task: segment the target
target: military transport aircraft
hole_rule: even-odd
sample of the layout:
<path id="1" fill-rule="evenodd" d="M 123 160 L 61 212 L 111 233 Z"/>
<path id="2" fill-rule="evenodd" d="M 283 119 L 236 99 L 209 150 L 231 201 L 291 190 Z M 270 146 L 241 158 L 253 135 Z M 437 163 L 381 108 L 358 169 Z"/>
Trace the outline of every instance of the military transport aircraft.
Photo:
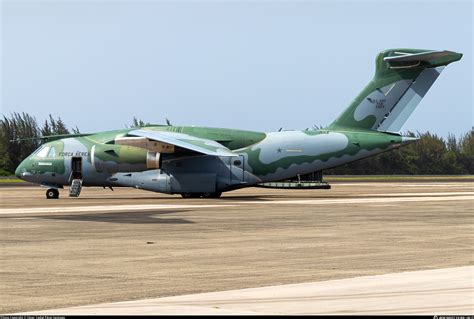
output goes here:
<path id="1" fill-rule="evenodd" d="M 230 129 L 160 125 L 154 125 L 88 134 L 77 134 L 43 137 L 45 143 L 19 165 L 15 173 L 21 179 L 48 187 L 46 198 L 59 198 L 58 189 L 68 185 L 70 197 L 78 197 L 82 186 L 129 187 L 171 194 L 180 194 L 184 197 L 196 197 L 217 198 L 224 192 L 251 186 L 287 187 L 278 181 L 290 180 L 302 176 L 322 176 L 321 171 L 381 153 L 414 142 L 416 138 L 400 136 L 399 131 L 446 65 L 461 59 L 462 54 L 454 52 L 412 49 L 393 49 L 380 52 L 376 58 L 376 71 L 372 80 L 332 124 L 324 129 L 296 131 L 281 131 L 268 133 Z"/>

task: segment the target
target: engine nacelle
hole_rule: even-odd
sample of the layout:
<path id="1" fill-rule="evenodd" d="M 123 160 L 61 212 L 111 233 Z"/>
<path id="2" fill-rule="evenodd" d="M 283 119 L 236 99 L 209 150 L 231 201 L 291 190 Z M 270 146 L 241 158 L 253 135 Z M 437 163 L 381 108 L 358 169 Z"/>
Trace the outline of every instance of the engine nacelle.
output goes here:
<path id="1" fill-rule="evenodd" d="M 93 146 L 91 150 L 91 161 L 92 165 L 97 171 L 102 172 L 114 173 L 119 172 L 139 172 L 147 170 L 160 168 L 161 161 L 160 160 L 160 153 L 142 148 L 133 146 L 110 144 L 99 144 Z"/>
<path id="2" fill-rule="evenodd" d="M 146 161 L 147 169 L 156 169 L 161 167 L 161 161 L 160 163 L 161 155 L 161 154 L 157 152 L 149 151 L 147 153 Z"/>

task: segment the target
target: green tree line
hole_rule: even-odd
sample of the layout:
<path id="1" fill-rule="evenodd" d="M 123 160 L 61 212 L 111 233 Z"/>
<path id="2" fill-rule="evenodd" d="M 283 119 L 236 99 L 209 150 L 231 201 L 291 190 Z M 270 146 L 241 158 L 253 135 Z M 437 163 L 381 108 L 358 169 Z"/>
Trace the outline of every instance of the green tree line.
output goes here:
<path id="1" fill-rule="evenodd" d="M 435 134 L 429 132 L 419 133 L 409 132 L 405 135 L 419 138 L 418 141 L 398 149 L 385 152 L 376 156 L 344 165 L 324 172 L 325 174 L 344 175 L 437 175 L 464 174 L 474 174 L 474 131 L 471 130 L 458 138 L 451 134 L 445 139 Z"/>
<path id="2" fill-rule="evenodd" d="M 351 175 L 364 175 L 381 174 L 385 175 L 398 174 L 414 175 L 465 174 L 474 174 L 474 131 L 471 130 L 458 138 L 450 133 L 446 139 L 430 132 L 420 133 L 409 132 L 405 135 L 418 138 L 421 140 L 395 150 L 389 151 L 376 156 L 325 171 L 324 174 Z M 8 117 L 4 115 L 0 121 L 0 175 L 11 175 L 21 161 L 34 151 L 42 142 L 40 137 L 44 136 L 68 134 L 80 134 L 78 127 L 69 129 L 60 117 L 56 119 L 50 115 L 41 126 L 34 117 L 26 113 L 18 113 L 14 112 Z M 142 126 L 148 123 L 134 117 L 130 127 Z M 166 119 L 167 125 L 172 124 Z"/>
<path id="3" fill-rule="evenodd" d="M 12 175 L 19 163 L 41 145 L 41 136 L 46 136 L 68 134 L 76 134 L 80 133 L 77 127 L 69 129 L 59 116 L 57 120 L 50 114 L 42 126 L 38 125 L 37 120 L 32 116 L 26 113 L 20 113 L 14 112 L 8 117 L 4 115 L 0 121 L 0 175 Z"/>

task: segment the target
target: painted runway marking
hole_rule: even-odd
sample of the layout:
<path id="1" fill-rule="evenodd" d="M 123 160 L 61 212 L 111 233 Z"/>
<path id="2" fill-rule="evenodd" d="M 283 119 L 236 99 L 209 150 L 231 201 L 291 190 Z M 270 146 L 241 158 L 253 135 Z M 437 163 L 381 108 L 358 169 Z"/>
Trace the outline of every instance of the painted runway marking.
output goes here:
<path id="1" fill-rule="evenodd" d="M 244 206 L 249 204 L 270 205 L 280 204 L 301 205 L 316 205 L 339 204 L 361 204 L 378 203 L 385 204 L 401 202 L 422 202 L 445 201 L 459 201 L 463 200 L 474 201 L 474 193 L 470 192 L 459 192 L 457 193 L 419 193 L 422 194 L 449 194 L 453 196 L 433 196 L 401 197 L 403 195 L 412 195 L 410 194 L 395 194 L 399 197 L 354 198 L 322 199 L 286 200 L 262 201 L 234 201 L 227 204 L 210 204 L 178 205 L 156 204 L 128 205 L 112 205 L 90 206 L 48 207 L 22 208 L 0 209 L 0 215 L 19 214 L 46 213 L 94 212 L 107 211 L 136 211 L 166 209 L 191 209 Z M 372 196 L 377 195 L 381 196 L 384 194 L 372 194 Z"/>
<path id="2" fill-rule="evenodd" d="M 389 193 L 361 194 L 357 196 L 363 197 L 367 196 L 368 197 L 380 197 L 384 196 L 385 197 L 406 197 L 427 196 L 446 196 L 467 195 L 474 195 L 474 192 L 432 192 L 418 193 L 409 192 L 405 193 Z"/>
<path id="3" fill-rule="evenodd" d="M 377 203 L 410 202 L 446 201 L 474 200 L 474 196 L 447 196 L 445 197 L 406 197 L 384 198 L 359 198 L 337 199 L 326 199 L 304 200 L 280 200 L 268 202 L 250 201 L 244 203 L 248 204 L 288 204 L 311 205 L 341 204 L 354 204 Z"/>
<path id="4" fill-rule="evenodd" d="M 474 183 L 470 182 L 454 183 L 427 183 L 421 184 L 423 183 L 412 184 L 396 182 L 365 182 L 343 183 L 338 183 L 336 182 L 331 184 L 335 187 L 342 186 L 368 186 L 376 188 L 377 186 L 384 187 L 388 186 L 411 187 L 445 187 L 468 188 L 474 188 Z"/>

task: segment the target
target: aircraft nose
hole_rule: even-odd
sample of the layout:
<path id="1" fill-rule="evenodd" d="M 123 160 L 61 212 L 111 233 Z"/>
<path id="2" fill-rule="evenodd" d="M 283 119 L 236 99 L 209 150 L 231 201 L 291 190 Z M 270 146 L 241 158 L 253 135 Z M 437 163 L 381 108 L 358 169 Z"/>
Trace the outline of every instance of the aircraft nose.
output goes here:
<path id="1" fill-rule="evenodd" d="M 27 160 L 23 160 L 18 166 L 15 171 L 15 175 L 20 179 L 27 181 L 28 177 L 33 175 L 29 172 L 28 173 L 27 164 L 24 162 Z"/>
<path id="2" fill-rule="evenodd" d="M 21 179 L 21 173 L 22 167 L 21 169 L 22 163 L 20 163 L 16 169 L 15 172 L 15 176 L 20 179 Z"/>

